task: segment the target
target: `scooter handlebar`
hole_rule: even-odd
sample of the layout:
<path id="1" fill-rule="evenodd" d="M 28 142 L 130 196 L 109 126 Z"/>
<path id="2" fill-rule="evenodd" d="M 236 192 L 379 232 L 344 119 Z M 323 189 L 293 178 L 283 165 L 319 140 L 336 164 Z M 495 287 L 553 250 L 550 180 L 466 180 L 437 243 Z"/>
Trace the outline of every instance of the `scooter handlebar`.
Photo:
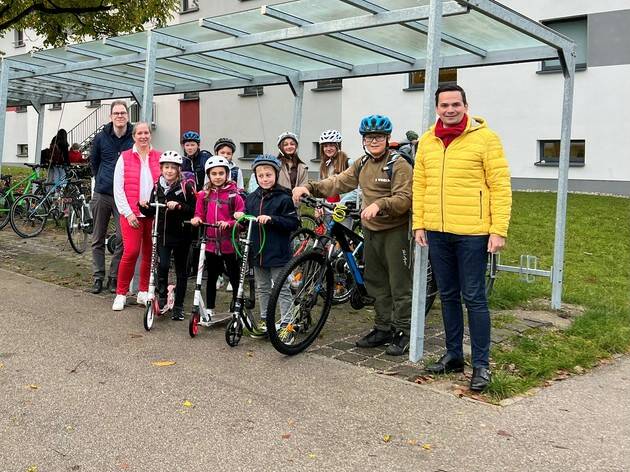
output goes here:
<path id="1" fill-rule="evenodd" d="M 209 227 L 218 228 L 219 226 L 219 224 L 215 223 L 210 223 L 200 222 L 198 226 Z M 186 220 L 182 223 L 192 225 L 191 221 L 190 220 Z"/>

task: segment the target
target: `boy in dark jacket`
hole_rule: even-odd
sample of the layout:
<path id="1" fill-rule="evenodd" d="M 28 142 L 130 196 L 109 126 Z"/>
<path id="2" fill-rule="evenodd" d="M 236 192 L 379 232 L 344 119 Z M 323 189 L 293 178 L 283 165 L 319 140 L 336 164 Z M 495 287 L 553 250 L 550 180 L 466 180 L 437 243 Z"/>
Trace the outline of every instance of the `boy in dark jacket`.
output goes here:
<path id="1" fill-rule="evenodd" d="M 277 182 L 281 166 L 279 160 L 273 155 L 259 155 L 252 164 L 253 176 L 257 181 L 259 187 L 247 196 L 245 207 L 246 213 L 257 217 L 259 228 L 253 231 L 252 238 L 253 245 L 251 251 L 256 283 L 257 301 L 259 302 L 261 319 L 258 326 L 261 331 L 266 329 L 265 323 L 267 306 L 273 281 L 291 258 L 290 241 L 290 234 L 299 227 L 299 220 L 289 190 L 278 185 Z M 280 305 L 282 317 L 288 312 L 292 302 L 292 298 L 289 286 L 285 284 L 282 288 L 280 294 Z M 263 250 L 259 255 L 263 225 L 266 233 L 266 241 Z M 239 219 L 243 214 L 237 211 L 234 218 Z"/>
<path id="2" fill-rule="evenodd" d="M 159 304 L 161 308 L 166 305 L 169 266 L 172 253 L 175 260 L 176 281 L 175 298 L 172 314 L 172 320 L 184 320 L 183 307 L 187 282 L 187 259 L 192 237 L 191 227 L 183 225 L 184 220 L 189 220 L 194 214 L 196 199 L 194 189 L 191 183 L 182 183 L 181 168 L 182 158 L 176 151 L 165 151 L 160 158 L 160 165 L 162 173 L 155 185 L 149 201 L 154 202 L 165 203 L 168 207 L 160 209 L 158 225 L 158 246 L 159 254 L 158 287 Z M 149 202 L 139 202 L 139 209 L 146 216 L 151 217 L 155 215 L 155 207 L 149 206 Z"/>

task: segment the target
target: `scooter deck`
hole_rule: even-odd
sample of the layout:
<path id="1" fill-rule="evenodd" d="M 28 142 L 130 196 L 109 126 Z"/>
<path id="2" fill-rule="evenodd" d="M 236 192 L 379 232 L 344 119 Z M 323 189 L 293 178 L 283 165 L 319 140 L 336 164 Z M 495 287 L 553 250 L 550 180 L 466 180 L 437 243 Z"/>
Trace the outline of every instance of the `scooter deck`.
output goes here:
<path id="1" fill-rule="evenodd" d="M 217 313 L 212 319 L 211 321 L 204 321 L 201 318 L 198 322 L 199 326 L 207 327 L 211 327 L 226 322 L 232 318 L 232 313 Z"/>

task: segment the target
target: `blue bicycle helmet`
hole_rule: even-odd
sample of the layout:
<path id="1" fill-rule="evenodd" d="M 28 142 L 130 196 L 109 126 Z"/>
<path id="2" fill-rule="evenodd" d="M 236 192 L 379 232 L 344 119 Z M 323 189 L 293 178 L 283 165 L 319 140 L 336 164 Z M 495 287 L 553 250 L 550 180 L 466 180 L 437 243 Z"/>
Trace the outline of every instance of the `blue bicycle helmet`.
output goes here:
<path id="1" fill-rule="evenodd" d="M 359 134 L 364 135 L 370 133 L 391 134 L 392 130 L 392 124 L 390 120 L 387 116 L 381 115 L 370 115 L 362 118 L 359 128 Z"/>
<path id="2" fill-rule="evenodd" d="M 262 154 L 257 156 L 252 164 L 252 170 L 255 175 L 255 170 L 258 166 L 263 165 L 268 165 L 272 166 L 275 170 L 277 175 L 279 173 L 281 168 L 281 164 L 277 157 L 269 154 Z"/>
<path id="3" fill-rule="evenodd" d="M 194 131 L 187 131 L 183 133 L 181 141 L 183 145 L 186 142 L 193 141 L 199 144 L 200 142 L 200 134 Z"/>

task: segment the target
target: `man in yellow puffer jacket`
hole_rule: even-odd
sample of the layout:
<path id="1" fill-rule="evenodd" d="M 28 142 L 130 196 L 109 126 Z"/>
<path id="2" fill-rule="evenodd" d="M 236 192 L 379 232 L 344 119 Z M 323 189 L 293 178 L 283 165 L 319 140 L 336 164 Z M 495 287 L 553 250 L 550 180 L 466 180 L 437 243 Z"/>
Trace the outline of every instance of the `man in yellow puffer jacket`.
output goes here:
<path id="1" fill-rule="evenodd" d="M 439 87 L 435 95 L 436 111 L 439 117 L 435 125 L 420 138 L 413 177 L 413 218 L 412 223 L 417 244 L 429 247 L 429 255 L 440 293 L 446 338 L 446 353 L 437 363 L 428 366 L 427 370 L 432 373 L 462 372 L 464 368 L 462 345 L 464 328 L 461 297 L 467 306 L 472 350 L 472 368 L 471 390 L 482 391 L 491 381 L 489 366 L 490 332 L 490 319 L 485 289 L 485 276 L 488 252 L 495 253 L 505 246 L 511 211 L 511 188 L 509 167 L 499 138 L 481 118 L 467 116 L 468 107 L 464 90 L 455 84 Z"/>

